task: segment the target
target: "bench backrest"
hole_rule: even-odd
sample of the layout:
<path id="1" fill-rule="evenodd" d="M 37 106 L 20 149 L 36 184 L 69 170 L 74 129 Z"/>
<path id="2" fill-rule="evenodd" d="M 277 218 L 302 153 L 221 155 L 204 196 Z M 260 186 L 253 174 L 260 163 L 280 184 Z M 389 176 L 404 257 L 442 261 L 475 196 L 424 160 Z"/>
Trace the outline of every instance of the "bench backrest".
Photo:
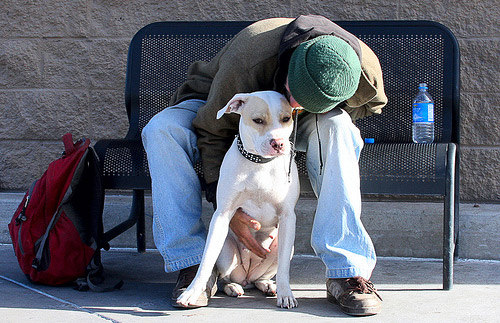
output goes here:
<path id="1" fill-rule="evenodd" d="M 374 138 L 376 143 L 411 142 L 411 129 L 412 117 L 411 102 L 418 90 L 418 83 L 428 82 L 429 90 L 435 101 L 435 142 L 459 142 L 458 49 L 455 38 L 447 28 L 440 24 L 426 21 L 339 21 L 339 25 L 353 33 L 368 45 L 379 57 L 384 75 L 385 90 L 389 100 L 381 115 L 362 119 L 356 122 L 364 137 Z M 160 22 L 148 25 L 139 31 L 132 40 L 129 52 L 126 91 L 126 103 L 130 124 L 128 139 L 140 138 L 140 132 L 152 116 L 167 106 L 171 95 L 185 79 L 187 68 L 194 60 L 209 60 L 239 31 L 252 22 Z"/>
<path id="2" fill-rule="evenodd" d="M 127 112 L 129 117 L 130 127 L 127 139 L 138 139 L 143 128 L 156 113 L 167 107 L 172 94 L 186 79 L 186 73 L 190 64 L 198 60 L 208 61 L 215 56 L 220 49 L 237 33 L 252 22 L 158 22 L 146 26 L 136 33 L 129 47 L 125 95 Z"/>

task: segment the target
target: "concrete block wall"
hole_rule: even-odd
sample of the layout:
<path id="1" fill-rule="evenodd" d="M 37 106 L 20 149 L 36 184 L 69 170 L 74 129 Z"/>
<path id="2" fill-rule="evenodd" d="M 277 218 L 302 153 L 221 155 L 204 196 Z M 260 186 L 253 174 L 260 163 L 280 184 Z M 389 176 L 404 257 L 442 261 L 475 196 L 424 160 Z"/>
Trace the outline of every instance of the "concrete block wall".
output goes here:
<path id="1" fill-rule="evenodd" d="M 264 0 L 251 1 L 203 0 L 161 1 L 77 0 L 72 1 L 38 0 L 34 1 L 4 0 L 0 4 L 0 190 L 23 190 L 43 172 L 49 162 L 57 157 L 62 148 L 60 137 L 67 132 L 72 132 L 76 137 L 87 136 L 94 142 L 102 138 L 119 138 L 125 135 L 128 124 L 124 107 L 123 94 L 128 43 L 136 31 L 148 23 L 167 20 L 255 20 L 277 16 L 296 16 L 300 14 L 321 14 L 334 20 L 395 19 L 427 19 L 443 23 L 455 33 L 461 46 L 462 145 L 461 196 L 464 201 L 500 201 L 500 173 L 497 168 L 500 155 L 500 89 L 500 73 L 498 65 L 500 54 L 500 10 L 496 0 L 481 0 L 459 1 L 445 0 L 426 2 L 413 0 L 333 1 Z"/>
<path id="2" fill-rule="evenodd" d="M 362 212 L 361 216 L 363 223 L 373 242 L 378 256 L 412 257 L 421 258 L 442 258 L 443 250 L 443 204 L 430 202 L 384 201 L 364 201 L 362 205 Z M 457 253 L 458 258 L 473 259 L 500 260 L 500 204 L 486 204 L 460 203 L 460 210 L 459 238 Z M 310 245 L 310 239 L 317 200 L 313 198 L 302 197 L 295 208 L 297 220 L 295 243 L 295 254 L 314 254 L 313 250 Z M 128 218 L 132 200 L 131 195 L 107 194 L 103 218 L 105 231 L 109 230 Z M 0 244 L 11 244 L 11 239 L 7 226 L 24 195 L 22 192 L 0 192 Z M 136 228 L 133 227 L 109 242 L 112 248 L 123 247 L 136 248 Z M 145 200 L 146 228 L 146 248 L 155 248 L 152 231 L 152 203 L 150 194 L 146 194 Z M 207 229 L 214 210 L 211 204 L 203 200 L 202 219 Z"/>

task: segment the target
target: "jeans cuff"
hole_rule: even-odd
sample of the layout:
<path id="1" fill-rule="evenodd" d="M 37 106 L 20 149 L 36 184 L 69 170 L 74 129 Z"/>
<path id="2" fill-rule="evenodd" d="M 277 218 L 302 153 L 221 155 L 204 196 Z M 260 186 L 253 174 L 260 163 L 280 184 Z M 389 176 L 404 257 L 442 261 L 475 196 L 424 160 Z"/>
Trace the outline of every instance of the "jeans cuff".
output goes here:
<path id="1" fill-rule="evenodd" d="M 173 272 L 189 267 L 200 264 L 201 262 L 202 256 L 200 253 L 200 255 L 188 257 L 181 260 L 165 262 L 165 272 L 169 273 Z"/>
<path id="2" fill-rule="evenodd" d="M 369 279 L 369 275 L 367 278 L 358 268 L 352 267 L 348 267 L 350 268 L 336 269 L 327 269 L 326 272 L 326 278 L 349 278 L 358 276 L 362 276 L 364 278 Z"/>

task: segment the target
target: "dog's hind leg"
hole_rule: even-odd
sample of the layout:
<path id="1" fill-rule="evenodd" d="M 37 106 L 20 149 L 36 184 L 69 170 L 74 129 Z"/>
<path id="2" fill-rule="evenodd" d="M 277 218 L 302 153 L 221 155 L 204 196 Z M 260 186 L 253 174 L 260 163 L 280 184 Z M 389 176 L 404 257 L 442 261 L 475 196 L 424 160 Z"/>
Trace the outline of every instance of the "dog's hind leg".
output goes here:
<path id="1" fill-rule="evenodd" d="M 244 290 L 242 286 L 239 284 L 231 281 L 229 277 L 224 277 L 219 280 L 219 284 L 220 288 L 222 288 L 226 294 L 226 295 L 234 297 L 242 296 L 244 294 Z"/>
<path id="2" fill-rule="evenodd" d="M 276 236 L 269 247 L 271 251 L 267 256 L 258 266 L 254 267 L 251 273 L 249 273 L 249 280 L 254 282 L 255 287 L 263 292 L 266 296 L 276 296 L 276 283 L 271 279 L 276 275 L 278 264 L 278 247 L 277 249 L 278 240 Z"/>
<path id="3" fill-rule="evenodd" d="M 270 296 L 276 296 L 276 286 L 275 282 L 271 279 L 258 279 L 260 280 L 254 282 L 255 287 L 263 292 L 265 295 Z"/>
<path id="4" fill-rule="evenodd" d="M 243 295 L 244 291 L 240 283 L 245 279 L 246 275 L 242 266 L 241 265 L 241 257 L 236 243 L 234 239 L 231 235 L 228 235 L 225 241 L 224 245 L 218 258 L 216 264 L 220 275 L 219 282 L 220 289 L 224 290 L 227 295 L 235 297 Z"/>

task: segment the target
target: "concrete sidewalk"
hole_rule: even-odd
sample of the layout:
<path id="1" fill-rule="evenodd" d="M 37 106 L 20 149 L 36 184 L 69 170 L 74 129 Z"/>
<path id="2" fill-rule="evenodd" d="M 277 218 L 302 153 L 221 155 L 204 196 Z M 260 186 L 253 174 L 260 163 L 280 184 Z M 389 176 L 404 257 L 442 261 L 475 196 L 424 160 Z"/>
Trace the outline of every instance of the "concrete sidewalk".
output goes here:
<path id="1" fill-rule="evenodd" d="M 320 260 L 311 256 L 295 256 L 292 262 L 292 289 L 299 302 L 299 308 L 288 310 L 276 308 L 275 298 L 266 297 L 256 290 L 248 290 L 244 296 L 239 298 L 230 298 L 219 292 L 212 300 L 209 307 L 195 310 L 175 310 L 169 304 L 169 298 L 177 274 L 164 274 L 162 257 L 154 250 L 139 254 L 133 250 L 115 249 L 102 253 L 106 273 L 125 280 L 122 290 L 107 293 L 79 292 L 69 287 L 50 287 L 30 284 L 20 270 L 11 245 L 2 244 L 0 251 L 0 322 L 13 322 L 134 322 L 293 322 L 356 321 L 386 322 L 498 322 L 500 315 L 500 261 L 457 261 L 455 265 L 455 285 L 452 291 L 441 291 L 441 261 L 429 259 L 380 258 L 372 278 L 384 300 L 382 313 L 373 317 L 353 318 L 345 315 L 325 300 L 324 268 Z"/>

